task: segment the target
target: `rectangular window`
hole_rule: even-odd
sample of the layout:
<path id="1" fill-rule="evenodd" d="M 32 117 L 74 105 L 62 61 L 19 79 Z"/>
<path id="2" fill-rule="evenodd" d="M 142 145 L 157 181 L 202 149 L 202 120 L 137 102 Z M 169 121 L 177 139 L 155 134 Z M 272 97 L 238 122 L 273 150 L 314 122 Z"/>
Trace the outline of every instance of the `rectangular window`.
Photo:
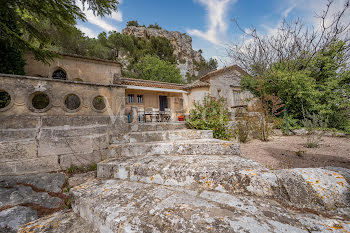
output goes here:
<path id="1" fill-rule="evenodd" d="M 241 96 L 239 91 L 233 91 L 233 106 L 238 106 L 242 105 L 241 100 Z"/>
<path id="2" fill-rule="evenodd" d="M 143 95 L 137 95 L 137 103 L 143 103 Z"/>
<path id="3" fill-rule="evenodd" d="M 127 103 L 133 103 L 134 101 L 134 94 L 128 94 Z"/>

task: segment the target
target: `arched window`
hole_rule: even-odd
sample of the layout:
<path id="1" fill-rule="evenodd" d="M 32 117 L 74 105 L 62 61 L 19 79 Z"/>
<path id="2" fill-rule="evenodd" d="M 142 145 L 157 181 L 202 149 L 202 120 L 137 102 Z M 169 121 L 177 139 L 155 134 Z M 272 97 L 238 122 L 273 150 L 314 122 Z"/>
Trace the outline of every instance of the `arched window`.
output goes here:
<path id="1" fill-rule="evenodd" d="M 66 80 L 67 78 L 66 72 L 61 69 L 58 69 L 54 71 L 52 75 L 52 78 L 55 79 Z"/>

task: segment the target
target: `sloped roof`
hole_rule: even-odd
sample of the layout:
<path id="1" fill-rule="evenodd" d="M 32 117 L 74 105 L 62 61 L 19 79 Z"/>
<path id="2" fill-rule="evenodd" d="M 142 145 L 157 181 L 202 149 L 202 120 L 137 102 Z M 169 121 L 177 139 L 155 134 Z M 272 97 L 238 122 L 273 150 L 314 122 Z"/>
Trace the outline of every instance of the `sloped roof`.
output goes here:
<path id="1" fill-rule="evenodd" d="M 122 78 L 121 81 L 122 85 L 131 85 L 136 86 L 153 87 L 158 88 L 175 89 L 182 90 L 186 87 L 184 85 L 180 84 L 171 83 L 163 82 L 148 80 L 138 79 L 126 78 Z"/>
<path id="2" fill-rule="evenodd" d="M 204 82 L 198 79 L 191 83 L 186 85 L 185 88 L 186 89 L 190 89 L 204 87 L 208 87 L 211 85 L 207 82 Z"/>
<path id="3" fill-rule="evenodd" d="M 217 76 L 223 73 L 227 73 L 226 72 L 235 70 L 242 74 L 243 75 L 247 75 L 249 74 L 242 69 L 242 68 L 237 65 L 230 65 L 232 66 L 225 67 L 221 69 L 214 71 L 211 72 L 207 74 L 200 78 L 201 81 L 205 81 L 211 78 L 212 77 Z"/>

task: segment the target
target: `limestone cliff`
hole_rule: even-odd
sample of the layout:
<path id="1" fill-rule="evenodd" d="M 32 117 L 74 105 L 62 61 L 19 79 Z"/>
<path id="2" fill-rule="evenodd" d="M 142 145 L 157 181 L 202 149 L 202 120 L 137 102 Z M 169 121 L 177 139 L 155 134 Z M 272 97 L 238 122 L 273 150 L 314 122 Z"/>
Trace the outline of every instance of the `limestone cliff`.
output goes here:
<path id="1" fill-rule="evenodd" d="M 197 75 L 197 72 L 195 68 L 194 61 L 199 62 L 205 60 L 202 56 L 201 51 L 196 51 L 192 49 L 192 38 L 184 33 L 182 33 L 175 31 L 169 31 L 162 29 L 160 29 L 141 27 L 130 26 L 123 29 L 122 34 L 133 35 L 140 38 L 149 38 L 153 36 L 158 38 L 158 36 L 167 38 L 170 41 L 174 48 L 174 54 L 177 59 L 177 66 L 180 70 L 185 81 L 187 72 L 192 75 Z"/>

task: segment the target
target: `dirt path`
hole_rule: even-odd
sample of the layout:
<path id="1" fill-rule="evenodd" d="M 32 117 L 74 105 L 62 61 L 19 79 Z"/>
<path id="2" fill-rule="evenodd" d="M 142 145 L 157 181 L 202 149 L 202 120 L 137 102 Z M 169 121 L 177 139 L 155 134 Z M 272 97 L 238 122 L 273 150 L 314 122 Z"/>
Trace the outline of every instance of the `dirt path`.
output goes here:
<path id="1" fill-rule="evenodd" d="M 267 167 L 271 169 L 299 168 L 308 167 L 318 167 L 331 166 L 349 168 L 350 170 L 350 138 L 324 137 L 323 140 L 324 140 L 318 148 L 307 148 L 303 145 L 307 139 L 300 136 L 275 136 L 268 142 L 263 142 L 259 140 L 253 140 L 241 145 L 241 156 L 254 160 L 263 164 Z"/>

